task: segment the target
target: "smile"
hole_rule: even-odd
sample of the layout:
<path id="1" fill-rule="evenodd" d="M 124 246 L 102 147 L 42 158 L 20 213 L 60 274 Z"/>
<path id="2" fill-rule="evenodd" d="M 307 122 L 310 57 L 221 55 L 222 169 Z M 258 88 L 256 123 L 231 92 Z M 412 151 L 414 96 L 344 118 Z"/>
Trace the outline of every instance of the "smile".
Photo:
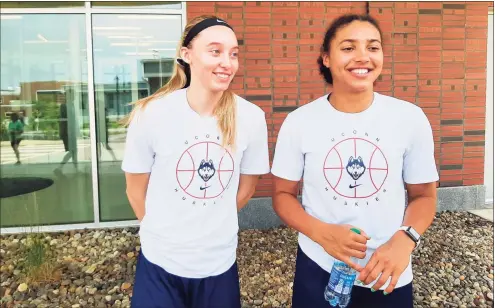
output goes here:
<path id="1" fill-rule="evenodd" d="M 218 78 L 226 80 L 231 76 L 229 74 L 221 73 L 214 73 Z"/>
<path id="2" fill-rule="evenodd" d="M 353 76 L 363 78 L 363 77 L 367 77 L 372 70 L 373 69 L 363 68 L 353 68 L 355 69 L 350 69 L 348 70 Z"/>
<path id="3" fill-rule="evenodd" d="M 358 69 L 354 69 L 350 70 L 350 72 L 356 74 L 361 75 L 365 75 L 367 74 L 372 70 L 364 68 L 360 68 Z"/>

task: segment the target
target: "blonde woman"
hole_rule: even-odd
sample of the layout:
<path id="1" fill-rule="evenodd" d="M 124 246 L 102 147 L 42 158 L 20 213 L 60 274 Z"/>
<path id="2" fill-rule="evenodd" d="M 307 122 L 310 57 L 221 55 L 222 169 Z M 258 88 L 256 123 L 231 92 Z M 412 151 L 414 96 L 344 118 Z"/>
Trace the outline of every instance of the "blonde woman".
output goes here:
<path id="1" fill-rule="evenodd" d="M 238 223 L 237 213 L 253 195 L 259 176 L 269 172 L 267 128 L 264 112 L 258 107 L 231 92 L 229 86 L 238 69 L 238 42 L 232 27 L 223 20 L 213 16 L 201 16 L 190 21 L 186 27 L 178 49 L 177 58 L 172 78 L 152 96 L 138 101 L 129 119 L 129 126 L 122 168 L 126 174 L 127 195 L 135 214 L 140 221 L 141 252 L 137 266 L 131 307 L 226 307 L 240 307 L 239 281 L 236 258 Z"/>

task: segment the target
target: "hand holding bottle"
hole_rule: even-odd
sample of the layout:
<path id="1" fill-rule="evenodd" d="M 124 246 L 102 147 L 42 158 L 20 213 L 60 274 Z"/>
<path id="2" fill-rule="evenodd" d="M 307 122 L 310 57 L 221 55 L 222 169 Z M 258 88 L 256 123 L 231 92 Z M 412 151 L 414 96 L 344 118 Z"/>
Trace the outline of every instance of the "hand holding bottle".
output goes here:
<path id="1" fill-rule="evenodd" d="M 359 273 L 364 268 L 352 261 L 352 258 L 356 258 L 361 259 L 365 258 L 367 248 L 366 244 L 370 237 L 363 231 L 353 226 L 349 225 L 328 224 L 323 222 L 316 227 L 315 230 L 314 240 L 325 249 L 325 251 L 333 257 L 344 262 Z"/>

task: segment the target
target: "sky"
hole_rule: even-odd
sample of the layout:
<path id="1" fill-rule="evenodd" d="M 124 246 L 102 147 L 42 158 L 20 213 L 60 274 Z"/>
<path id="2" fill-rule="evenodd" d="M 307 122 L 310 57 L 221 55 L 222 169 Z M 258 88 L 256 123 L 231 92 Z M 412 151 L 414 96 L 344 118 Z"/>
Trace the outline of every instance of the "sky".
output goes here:
<path id="1" fill-rule="evenodd" d="M 24 15 L 3 15 L 0 24 L 0 43 L 1 73 L 0 84 L 2 92 L 19 87 L 19 82 L 66 80 L 87 83 L 86 35 L 85 14 L 26 14 Z M 143 77 L 141 59 L 174 58 L 183 27 L 181 15 L 147 15 L 125 14 L 92 14 L 93 50 L 95 83 L 114 83 L 117 75 L 121 81 L 130 82 L 142 81 Z"/>

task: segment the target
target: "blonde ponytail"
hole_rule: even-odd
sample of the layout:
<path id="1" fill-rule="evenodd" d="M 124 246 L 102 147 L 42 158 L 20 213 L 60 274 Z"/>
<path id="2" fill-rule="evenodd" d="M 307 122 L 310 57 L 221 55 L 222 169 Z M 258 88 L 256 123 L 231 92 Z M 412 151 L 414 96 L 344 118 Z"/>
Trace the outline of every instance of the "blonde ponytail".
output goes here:
<path id="1" fill-rule="evenodd" d="M 153 94 L 147 97 L 141 99 L 133 103 L 134 107 L 129 116 L 124 119 L 124 125 L 128 126 L 139 110 L 143 110 L 149 102 L 155 99 L 159 98 L 175 91 L 183 88 L 186 86 L 187 80 L 186 72 L 182 66 L 179 66 L 175 61 L 173 68 L 173 72 L 171 77 L 167 83 L 159 89 Z"/>
<path id="2" fill-rule="evenodd" d="M 234 150 L 236 141 L 237 125 L 236 117 L 237 115 L 235 94 L 229 89 L 224 91 L 214 111 L 218 123 L 218 127 L 222 135 L 222 146 Z M 182 89 L 189 85 L 188 79 L 190 76 L 189 68 L 181 65 L 174 61 L 172 76 L 167 83 L 150 96 L 141 99 L 133 103 L 134 107 L 129 116 L 123 119 L 124 126 L 128 126 L 138 111 L 143 110 L 150 101 L 164 96 L 177 90 Z M 180 58 L 180 50 L 184 40 L 191 28 L 198 23 L 206 19 L 213 18 L 218 18 L 215 16 L 202 15 L 193 19 L 186 25 L 183 35 L 177 47 L 176 58 Z"/>
<path id="3" fill-rule="evenodd" d="M 226 90 L 223 94 L 219 101 L 214 113 L 217 118 L 218 125 L 219 129 L 222 133 L 222 147 L 229 147 L 232 151 L 235 150 L 236 137 L 237 131 L 236 126 L 236 118 L 237 112 L 235 94 L 230 90 Z"/>

